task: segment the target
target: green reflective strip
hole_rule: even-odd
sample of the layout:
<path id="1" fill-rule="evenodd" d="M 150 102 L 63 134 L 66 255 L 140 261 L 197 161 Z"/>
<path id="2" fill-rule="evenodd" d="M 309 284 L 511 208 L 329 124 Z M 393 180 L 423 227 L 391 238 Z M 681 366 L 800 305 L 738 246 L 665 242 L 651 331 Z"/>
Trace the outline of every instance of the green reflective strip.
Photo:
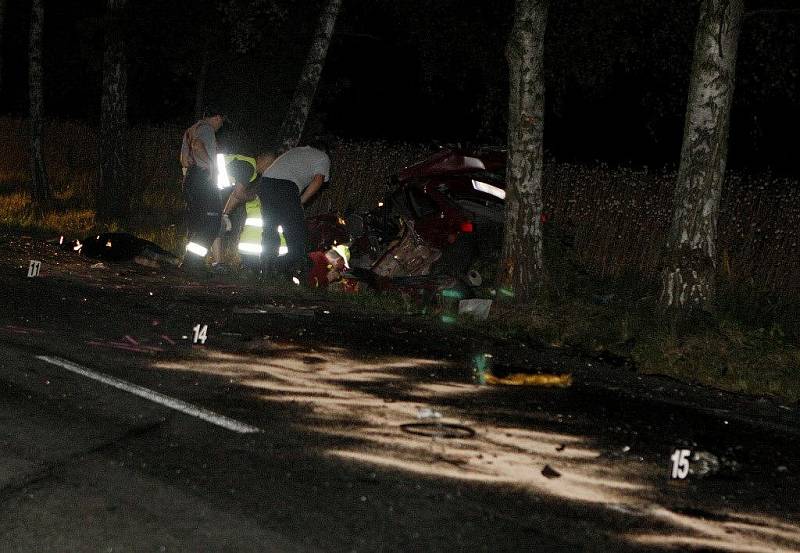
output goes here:
<path id="1" fill-rule="evenodd" d="M 451 289 L 446 289 L 442 291 L 442 295 L 445 297 L 452 298 L 459 298 L 457 299 L 463 298 L 463 293 L 457 290 Z"/>
<path id="2" fill-rule="evenodd" d="M 445 323 L 451 324 L 456 322 L 456 318 L 454 316 L 448 315 L 442 315 L 441 320 Z"/>

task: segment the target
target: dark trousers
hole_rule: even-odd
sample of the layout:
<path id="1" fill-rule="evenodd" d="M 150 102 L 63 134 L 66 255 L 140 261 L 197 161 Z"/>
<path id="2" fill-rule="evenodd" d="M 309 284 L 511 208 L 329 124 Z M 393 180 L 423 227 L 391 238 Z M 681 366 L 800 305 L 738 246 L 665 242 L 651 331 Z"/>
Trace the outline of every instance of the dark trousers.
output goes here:
<path id="1" fill-rule="evenodd" d="M 291 181 L 263 177 L 259 183 L 258 194 L 260 202 L 263 223 L 262 240 L 262 269 L 268 272 L 276 272 L 286 275 L 298 273 L 304 274 L 307 269 L 306 244 L 306 227 L 304 214 L 297 185 Z M 280 241 L 278 226 L 282 226 L 288 249 L 287 255 L 278 256 Z"/>
<path id="2" fill-rule="evenodd" d="M 222 201 L 218 190 L 210 178 L 208 172 L 196 166 L 192 166 L 188 170 L 184 179 L 183 188 L 184 199 L 186 203 L 186 221 L 188 240 L 208 248 L 219 233 L 222 207 Z"/>

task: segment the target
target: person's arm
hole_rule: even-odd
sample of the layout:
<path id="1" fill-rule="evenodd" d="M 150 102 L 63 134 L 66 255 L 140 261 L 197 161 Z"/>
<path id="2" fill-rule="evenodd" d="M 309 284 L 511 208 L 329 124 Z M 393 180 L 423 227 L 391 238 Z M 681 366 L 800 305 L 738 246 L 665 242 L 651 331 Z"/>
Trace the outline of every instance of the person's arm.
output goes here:
<path id="1" fill-rule="evenodd" d="M 317 193 L 321 187 L 324 181 L 324 175 L 316 174 L 309 185 L 304 191 L 301 196 L 301 204 L 305 205 L 309 199 Z"/>
<path id="2" fill-rule="evenodd" d="M 249 200 L 248 199 L 251 195 L 248 190 L 248 186 L 241 184 L 237 184 L 228 199 L 223 209 L 223 215 L 230 215 L 238 207 Z"/>

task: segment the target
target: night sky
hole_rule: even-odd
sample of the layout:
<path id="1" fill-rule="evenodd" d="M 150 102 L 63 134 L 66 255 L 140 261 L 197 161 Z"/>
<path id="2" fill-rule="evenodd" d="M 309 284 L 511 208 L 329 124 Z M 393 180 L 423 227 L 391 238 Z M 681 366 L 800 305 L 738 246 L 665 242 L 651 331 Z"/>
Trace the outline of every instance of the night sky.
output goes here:
<path id="1" fill-rule="evenodd" d="M 512 18 L 513 1 L 437 0 L 394 2 L 386 0 L 344 1 L 307 131 L 324 132 L 350 139 L 380 139 L 419 142 L 467 142 L 503 145 L 508 84 L 504 49 Z M 678 162 L 698 2 L 691 0 L 567 0 L 552 3 L 545 54 L 547 97 L 545 145 L 549 154 L 563 160 L 672 167 Z M 171 2 L 144 0 L 130 3 L 127 42 L 129 61 L 129 112 L 131 124 L 190 124 L 199 62 L 203 47 L 211 47 L 215 58 L 208 75 L 207 98 L 228 108 L 237 132 L 248 144 L 268 144 L 276 133 L 304 58 L 320 3 L 313 0 L 275 1 L 282 14 L 262 13 L 235 42 L 230 25 L 211 2 Z M 753 14 L 746 19 L 740 42 L 735 99 L 732 114 L 730 164 L 731 168 L 797 174 L 793 164 L 800 143 L 796 131 L 800 124 L 798 84 L 800 14 L 763 11 L 791 6 L 792 1 L 768 0 L 746 4 Z M 98 120 L 102 62 L 104 1 L 46 0 L 45 57 L 46 116 Z M 3 39 L 4 83 L 0 112 L 23 115 L 26 110 L 26 65 L 29 0 L 10 0 Z"/>

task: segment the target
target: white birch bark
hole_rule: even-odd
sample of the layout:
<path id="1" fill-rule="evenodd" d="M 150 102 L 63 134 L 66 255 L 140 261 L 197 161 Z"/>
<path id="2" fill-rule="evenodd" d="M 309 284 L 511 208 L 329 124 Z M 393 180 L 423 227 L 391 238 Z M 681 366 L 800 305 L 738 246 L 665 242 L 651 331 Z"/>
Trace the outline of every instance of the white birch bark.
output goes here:
<path id="1" fill-rule="evenodd" d="M 544 111 L 545 96 L 543 70 L 544 42 L 549 0 L 517 0 L 514 25 L 507 48 L 510 82 L 507 174 L 504 241 L 498 283 L 502 296 L 510 296 L 522 302 L 532 299 L 545 278 L 541 216 L 543 208 L 542 189 Z"/>
<path id="2" fill-rule="evenodd" d="M 323 8 L 311 46 L 291 105 L 284 119 L 280 134 L 282 142 L 280 151 L 285 151 L 296 146 L 299 142 L 314 98 L 319 80 L 325 61 L 338 14 L 343 0 L 327 0 Z"/>
<path id="3" fill-rule="evenodd" d="M 674 211 L 662 276 L 661 305 L 667 309 L 685 313 L 698 309 L 706 309 L 713 294 L 716 257 L 715 249 L 720 199 L 727 158 L 730 112 L 733 95 L 738 41 L 744 9 L 743 0 L 702 0 L 696 37 L 680 164 L 674 195 Z"/>

